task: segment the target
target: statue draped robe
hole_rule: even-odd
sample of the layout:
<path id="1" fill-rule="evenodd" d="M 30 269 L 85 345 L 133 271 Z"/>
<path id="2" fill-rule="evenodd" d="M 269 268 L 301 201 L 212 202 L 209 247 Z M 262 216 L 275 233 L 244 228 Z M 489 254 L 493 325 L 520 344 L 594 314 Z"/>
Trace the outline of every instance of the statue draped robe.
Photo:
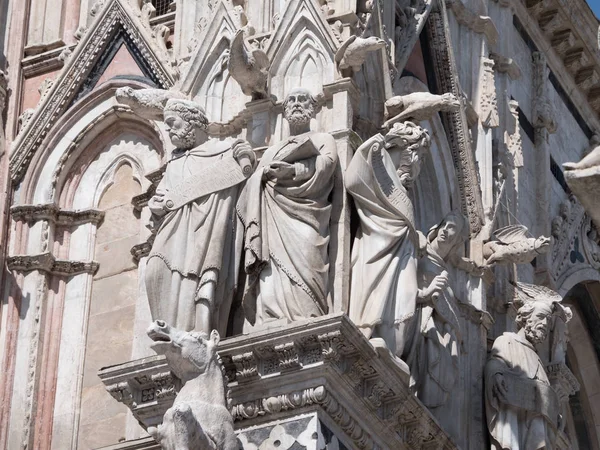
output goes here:
<path id="1" fill-rule="evenodd" d="M 203 313 L 211 315 L 210 327 L 206 332 L 216 328 L 223 336 L 226 331 L 228 317 L 237 282 L 237 268 L 240 262 L 242 237 L 235 211 L 235 205 L 241 185 L 237 184 L 222 190 L 210 193 L 169 212 L 162 218 L 147 262 L 146 275 L 146 288 L 153 319 L 161 319 L 177 328 L 189 331 L 194 329 L 196 324 L 196 303 L 201 300 L 203 287 L 212 281 L 216 284 L 214 292 L 210 295 L 215 305 L 207 305 Z M 186 180 L 202 171 L 208 171 L 217 180 L 225 175 L 220 170 L 224 157 L 231 157 L 231 142 L 211 140 L 197 148 L 186 151 L 175 150 L 158 187 L 168 192 L 175 190 Z"/>
<path id="2" fill-rule="evenodd" d="M 486 414 L 492 441 L 491 450 L 533 450 L 544 449 L 551 450 L 555 448 L 556 432 L 559 410 L 557 397 L 549 382 L 544 366 L 533 345 L 518 334 L 506 332 L 495 340 L 485 371 L 485 384 Z M 495 374 L 502 374 L 508 387 L 507 402 L 498 399 L 493 391 Z"/>
<path id="3" fill-rule="evenodd" d="M 417 273 L 416 245 L 418 238 L 413 223 L 413 209 L 405 188 L 402 184 L 390 156 L 383 147 L 383 135 L 376 135 L 358 148 L 345 173 L 345 186 L 352 196 L 360 219 L 360 226 L 352 248 L 351 265 L 351 286 L 349 316 L 367 338 L 382 337 L 392 352 L 400 357 L 408 348 L 413 333 L 417 291 Z"/>
<path id="4" fill-rule="evenodd" d="M 333 187 L 333 176 L 337 162 L 337 154 L 333 137 L 324 133 L 308 133 L 304 135 L 291 137 L 268 149 L 263 156 L 255 173 L 248 181 L 238 202 L 238 212 L 245 228 L 245 271 L 247 275 L 243 304 L 248 323 L 253 326 L 277 319 L 299 320 L 305 318 L 320 316 L 327 312 L 328 279 L 329 260 L 328 256 L 329 226 L 331 207 L 329 196 Z M 285 160 L 295 165 L 296 175 L 290 180 L 263 180 L 264 169 L 273 161 L 281 160 L 283 154 L 292 154 L 306 136 L 310 137 L 319 154 L 308 158 L 297 160 L 288 156 Z"/>
<path id="5" fill-rule="evenodd" d="M 458 305 L 451 287 L 447 286 L 441 293 L 432 300 L 434 306 L 425 306 L 417 307 L 415 335 L 407 361 L 411 374 L 411 384 L 418 397 L 432 412 L 448 432 L 456 438 L 460 435 L 456 413 L 461 400 L 451 393 L 457 387 L 459 379 L 459 364 L 460 330 Z M 445 262 L 433 249 L 428 242 L 425 256 L 419 261 L 418 272 L 422 288 L 429 286 L 433 279 L 448 269 Z"/>

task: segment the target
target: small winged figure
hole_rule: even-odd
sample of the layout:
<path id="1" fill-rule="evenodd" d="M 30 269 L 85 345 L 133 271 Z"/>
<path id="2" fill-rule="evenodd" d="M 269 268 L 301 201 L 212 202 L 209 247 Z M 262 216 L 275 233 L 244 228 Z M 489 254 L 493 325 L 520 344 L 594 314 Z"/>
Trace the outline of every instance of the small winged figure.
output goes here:
<path id="1" fill-rule="evenodd" d="M 386 42 L 382 39 L 374 36 L 364 38 L 353 35 L 347 39 L 336 53 L 335 58 L 338 68 L 342 71 L 346 71 L 346 69 L 352 69 L 353 74 L 360 71 L 362 65 L 367 57 L 368 53 L 374 51 L 378 50 L 386 46 Z"/>
<path id="2" fill-rule="evenodd" d="M 530 263 L 538 254 L 542 254 L 548 251 L 551 242 L 551 238 L 542 236 L 538 238 L 527 237 L 528 229 L 522 225 L 511 225 L 499 229 L 494 233 L 493 239 L 485 243 L 483 247 L 483 254 L 486 265 L 499 264 L 521 264 Z"/>
<path id="3" fill-rule="evenodd" d="M 457 111 L 461 106 L 460 100 L 450 93 L 446 93 L 441 95 L 437 95 L 427 92 L 414 92 L 409 94 L 392 97 L 385 102 L 386 116 L 387 121 L 384 123 L 384 127 L 388 127 L 397 122 L 408 120 L 418 122 L 431 119 L 434 114 L 440 111 Z"/>
<path id="4" fill-rule="evenodd" d="M 252 100 L 268 98 L 267 83 L 268 71 L 270 64 L 269 60 L 265 52 L 259 49 L 255 49 L 249 52 L 244 43 L 244 30 L 238 30 L 233 39 L 230 46 L 228 68 L 230 75 L 237 81 L 245 95 L 252 96 Z"/>

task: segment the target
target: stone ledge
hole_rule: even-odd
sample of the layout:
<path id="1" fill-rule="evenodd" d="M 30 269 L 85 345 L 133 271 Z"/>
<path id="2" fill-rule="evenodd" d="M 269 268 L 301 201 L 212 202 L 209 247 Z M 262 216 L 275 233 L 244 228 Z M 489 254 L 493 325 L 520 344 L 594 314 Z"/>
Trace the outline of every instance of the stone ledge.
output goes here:
<path id="1" fill-rule="evenodd" d="M 315 411 L 325 415 L 346 435 L 347 441 L 356 443 L 357 449 L 393 448 L 398 449 L 458 449 L 430 413 L 409 390 L 409 374 L 405 364 L 391 357 L 388 351 L 383 349 L 376 350 L 349 319 L 344 315 L 332 315 L 225 339 L 220 343 L 219 350 L 229 381 L 229 404 L 238 430 Z M 101 369 L 98 374 L 113 397 L 128 406 L 144 427 L 156 425 L 170 406 L 179 388 L 179 381 L 170 373 L 164 357 L 155 356 Z"/>

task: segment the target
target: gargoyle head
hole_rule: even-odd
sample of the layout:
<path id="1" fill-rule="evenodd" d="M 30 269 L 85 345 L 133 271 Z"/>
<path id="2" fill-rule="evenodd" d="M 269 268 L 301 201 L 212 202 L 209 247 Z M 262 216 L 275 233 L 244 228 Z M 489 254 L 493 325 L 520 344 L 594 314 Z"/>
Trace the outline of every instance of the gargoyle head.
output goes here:
<path id="1" fill-rule="evenodd" d="M 150 326 L 147 331 L 147 335 L 155 342 L 150 347 L 158 354 L 164 354 L 172 370 L 184 383 L 188 380 L 196 377 L 205 372 L 209 364 L 217 358 L 216 351 L 217 345 L 220 339 L 219 333 L 215 330 L 212 331 L 210 337 L 205 333 L 201 332 L 188 332 L 176 329 L 171 327 L 162 320 L 156 320 Z"/>
<path id="2" fill-rule="evenodd" d="M 551 237 L 540 236 L 540 237 L 536 239 L 534 243 L 534 247 L 537 253 L 543 254 L 543 253 L 547 252 L 551 243 L 552 239 Z"/>
<path id="3" fill-rule="evenodd" d="M 461 104 L 460 100 L 456 96 L 451 93 L 445 93 L 440 96 L 442 101 L 440 105 L 442 111 L 455 111 L 459 109 Z"/>
<path id="4" fill-rule="evenodd" d="M 120 103 L 130 106 L 134 105 L 136 101 L 135 94 L 135 90 L 131 87 L 127 86 L 123 87 L 117 89 L 115 93 L 116 100 Z"/>

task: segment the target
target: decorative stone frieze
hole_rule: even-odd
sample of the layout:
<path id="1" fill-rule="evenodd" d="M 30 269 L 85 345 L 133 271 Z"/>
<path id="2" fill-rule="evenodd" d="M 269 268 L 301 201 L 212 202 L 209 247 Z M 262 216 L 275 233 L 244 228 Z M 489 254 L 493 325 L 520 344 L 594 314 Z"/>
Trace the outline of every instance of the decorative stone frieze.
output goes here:
<path id="1" fill-rule="evenodd" d="M 443 121 L 447 124 L 447 138 L 451 149 L 457 177 L 461 199 L 461 210 L 468 218 L 471 238 L 477 236 L 483 225 L 483 206 L 479 187 L 476 181 L 479 179 L 476 164 L 471 145 L 471 140 L 465 107 L 457 111 L 442 114 Z M 431 11 L 429 21 L 430 25 L 427 29 L 432 48 L 436 49 L 432 54 L 432 62 L 438 82 L 438 91 L 451 93 L 458 98 L 462 98 L 463 92 L 454 74 L 458 73 L 455 57 L 450 42 L 450 34 L 445 3 L 441 3 L 439 10 Z"/>
<path id="2" fill-rule="evenodd" d="M 83 273 L 95 274 L 99 267 L 98 263 L 93 261 L 88 262 L 56 259 L 51 253 L 44 253 L 35 255 L 23 255 L 9 256 L 7 259 L 7 266 L 9 270 L 24 272 L 36 270 L 49 273 L 55 275 L 68 276 L 77 275 Z"/>
<path id="3" fill-rule="evenodd" d="M 338 431 L 334 433 L 340 442 L 359 449 L 412 448 L 457 449 L 425 407 L 409 391 L 409 374 L 406 366 L 383 350 L 376 351 L 345 315 L 332 315 L 229 338 L 219 343 L 219 351 L 229 382 L 230 407 L 241 442 L 244 434 L 250 443 L 251 430 L 277 423 L 292 415 L 298 420 L 304 414 L 317 413 L 319 420 L 334 424 Z M 112 396 L 129 407 L 136 418 L 145 427 L 154 426 L 171 405 L 171 394 L 178 391 L 177 379 L 166 376 L 168 368 L 163 357 L 151 357 L 103 369 L 98 373 Z M 163 387 L 157 383 L 158 374 L 168 380 Z M 262 438 L 265 443 L 271 434 L 270 430 Z M 271 448 L 263 446 L 253 441 L 260 448 Z M 163 391 L 170 393 L 161 397 Z"/>
<path id="4" fill-rule="evenodd" d="M 481 62 L 482 68 L 480 77 L 479 90 L 478 115 L 484 127 L 491 128 L 497 128 L 500 124 L 497 103 L 497 99 L 494 74 L 494 69 L 495 63 L 493 59 L 482 57 Z"/>

